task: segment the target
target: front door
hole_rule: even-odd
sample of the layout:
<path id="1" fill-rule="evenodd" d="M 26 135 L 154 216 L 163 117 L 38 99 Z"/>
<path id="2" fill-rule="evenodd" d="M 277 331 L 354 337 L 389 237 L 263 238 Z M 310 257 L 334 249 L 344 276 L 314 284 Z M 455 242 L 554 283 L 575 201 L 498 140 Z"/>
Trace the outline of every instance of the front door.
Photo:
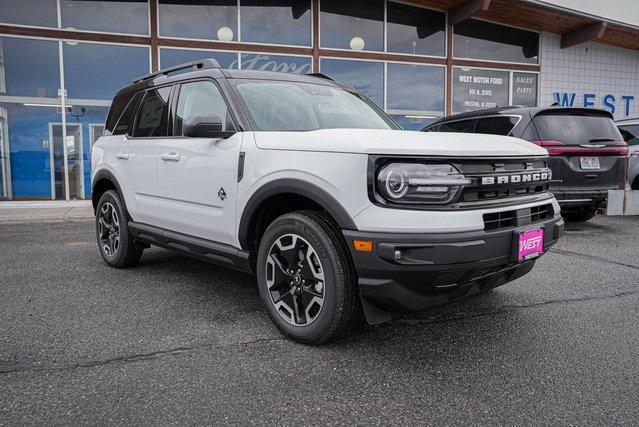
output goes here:
<path id="1" fill-rule="evenodd" d="M 240 132 L 226 139 L 214 138 L 187 138 L 183 136 L 182 122 L 192 116 L 216 114 L 222 119 L 224 131 L 234 128 L 226 102 L 216 83 L 210 80 L 204 80 L 181 84 L 179 91 L 173 130 L 174 138 L 158 141 L 162 148 L 158 165 L 158 187 L 163 227 L 169 230 L 226 244 L 235 244 L 235 212 L 237 181 L 237 170 L 242 137 Z"/>

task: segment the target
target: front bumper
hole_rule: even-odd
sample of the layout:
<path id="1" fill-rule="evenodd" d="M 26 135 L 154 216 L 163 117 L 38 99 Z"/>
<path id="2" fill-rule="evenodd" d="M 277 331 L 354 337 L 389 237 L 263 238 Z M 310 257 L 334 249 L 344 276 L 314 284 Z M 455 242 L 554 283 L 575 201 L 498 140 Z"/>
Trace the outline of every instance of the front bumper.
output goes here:
<path id="1" fill-rule="evenodd" d="M 444 304 L 469 295 L 504 284 L 524 275 L 532 269 L 535 260 L 517 263 L 516 232 L 544 227 L 544 253 L 554 244 L 563 232 L 564 222 L 558 214 L 543 221 L 516 228 L 510 228 L 493 231 L 480 231 L 457 233 L 419 234 L 407 234 L 379 233 L 342 230 L 351 252 L 357 273 L 361 297 L 365 307 L 383 313 L 387 311 L 406 312 L 421 310 L 432 306 Z M 370 240 L 373 244 L 373 251 L 368 253 L 354 250 L 353 240 Z M 369 322 L 376 323 L 366 312 Z"/>

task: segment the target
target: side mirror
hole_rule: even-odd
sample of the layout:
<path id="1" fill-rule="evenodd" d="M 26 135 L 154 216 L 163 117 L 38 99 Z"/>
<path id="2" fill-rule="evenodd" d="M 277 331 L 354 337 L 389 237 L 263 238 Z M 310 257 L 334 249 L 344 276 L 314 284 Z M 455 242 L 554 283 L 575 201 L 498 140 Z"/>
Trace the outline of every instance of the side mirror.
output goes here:
<path id="1" fill-rule="evenodd" d="M 205 115 L 191 116 L 183 122 L 183 132 L 184 136 L 194 138 L 228 138 L 235 132 L 223 131 L 222 122 L 219 116 L 212 114 L 210 115 Z"/>

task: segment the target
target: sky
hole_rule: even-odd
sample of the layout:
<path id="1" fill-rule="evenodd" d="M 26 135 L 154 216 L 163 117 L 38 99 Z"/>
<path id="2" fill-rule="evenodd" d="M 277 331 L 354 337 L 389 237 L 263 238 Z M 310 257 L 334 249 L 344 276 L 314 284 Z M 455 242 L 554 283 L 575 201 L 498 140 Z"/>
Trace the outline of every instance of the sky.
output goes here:
<path id="1" fill-rule="evenodd" d="M 539 3 L 548 3 L 599 16 L 624 23 L 639 26 L 639 0 L 538 0 Z"/>

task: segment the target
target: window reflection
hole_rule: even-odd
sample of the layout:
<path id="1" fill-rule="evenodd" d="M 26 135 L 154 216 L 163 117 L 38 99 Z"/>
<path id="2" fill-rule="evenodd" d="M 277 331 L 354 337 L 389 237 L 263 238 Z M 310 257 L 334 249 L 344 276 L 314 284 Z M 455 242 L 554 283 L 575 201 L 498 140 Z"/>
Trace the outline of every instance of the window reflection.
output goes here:
<path id="1" fill-rule="evenodd" d="M 2 0 L 0 10 L 0 22 L 10 24 L 49 27 L 57 27 L 57 5 L 56 0 Z"/>
<path id="2" fill-rule="evenodd" d="M 470 19 L 454 26 L 454 39 L 453 44 L 454 56 L 460 58 L 468 58 L 510 62 L 533 63 L 538 63 L 539 43 L 539 33 L 514 28 L 492 23 Z"/>
<path id="3" fill-rule="evenodd" d="M 212 58 L 218 61 L 222 69 L 237 69 L 237 64 L 238 54 L 233 52 L 225 52 L 205 50 L 194 50 L 176 49 L 160 48 L 160 64 L 161 68 L 164 68 L 185 63 L 196 61 L 208 58 Z"/>
<path id="4" fill-rule="evenodd" d="M 68 98 L 111 100 L 119 88 L 131 83 L 136 78 L 149 73 L 149 49 L 145 47 L 139 47 L 116 45 L 93 44 L 89 43 L 72 44 L 64 43 L 63 49 L 64 57 L 65 83 Z"/>
<path id="5" fill-rule="evenodd" d="M 311 0 L 242 0 L 240 4 L 241 12 L 241 40 L 245 42 L 309 46 L 311 42 Z"/>
<path id="6" fill-rule="evenodd" d="M 384 80 L 383 76 L 384 70 L 384 66 L 382 62 L 335 59 L 323 58 L 320 60 L 321 72 L 338 81 L 349 85 L 369 98 L 383 109 L 384 103 L 383 96 L 384 92 L 383 88 Z"/>
<path id="7" fill-rule="evenodd" d="M 387 63 L 387 113 L 418 117 L 433 116 L 437 117 L 443 115 L 445 94 L 445 68 L 436 66 Z"/>
<path id="8" fill-rule="evenodd" d="M 241 69 L 246 70 L 272 71 L 281 72 L 285 72 L 297 74 L 303 74 L 310 73 L 312 69 L 312 58 L 307 57 L 279 55 L 261 54 L 241 54 Z"/>
<path id="9" fill-rule="evenodd" d="M 100 0 L 61 0 L 60 5 L 61 9 L 62 27 L 65 28 L 69 27 L 80 30 L 136 34 L 148 34 L 149 9 L 147 1 L 117 0 L 104 1 Z"/>
<path id="10" fill-rule="evenodd" d="M 4 95 L 57 98 L 57 91 L 60 85 L 59 72 L 58 42 L 32 39 L 1 37 L 0 42 L 0 77 L 0 94 Z"/>
<path id="11" fill-rule="evenodd" d="M 437 56 L 445 56 L 445 13 L 399 3 L 387 2 L 387 51 L 392 52 Z"/>
<path id="12" fill-rule="evenodd" d="M 383 51 L 384 47 L 384 4 L 383 0 L 353 0 L 349 1 L 331 0 L 321 0 L 320 5 L 320 21 L 321 31 L 320 35 L 322 47 L 358 50 Z"/>
<path id="13" fill-rule="evenodd" d="M 60 122 L 61 118 L 59 113 L 54 107 L 42 107 L 26 106 L 21 103 L 2 103 L 0 107 L 0 120 L 7 129 L 6 133 L 8 140 L 12 187 L 13 196 L 17 198 L 52 198 L 52 190 L 53 174 L 50 147 L 51 140 L 50 129 L 50 124 Z"/>
<path id="14" fill-rule="evenodd" d="M 509 81 L 510 73 L 507 71 L 470 68 L 461 68 L 457 67 L 453 69 L 453 113 L 463 112 L 480 109 L 500 107 L 508 105 L 509 99 Z"/>
<path id="15" fill-rule="evenodd" d="M 238 41 L 237 20 L 237 0 L 212 0 L 204 2 L 200 0 L 160 0 L 158 5 L 159 21 L 159 31 L 162 36 L 213 40 L 228 41 Z"/>

